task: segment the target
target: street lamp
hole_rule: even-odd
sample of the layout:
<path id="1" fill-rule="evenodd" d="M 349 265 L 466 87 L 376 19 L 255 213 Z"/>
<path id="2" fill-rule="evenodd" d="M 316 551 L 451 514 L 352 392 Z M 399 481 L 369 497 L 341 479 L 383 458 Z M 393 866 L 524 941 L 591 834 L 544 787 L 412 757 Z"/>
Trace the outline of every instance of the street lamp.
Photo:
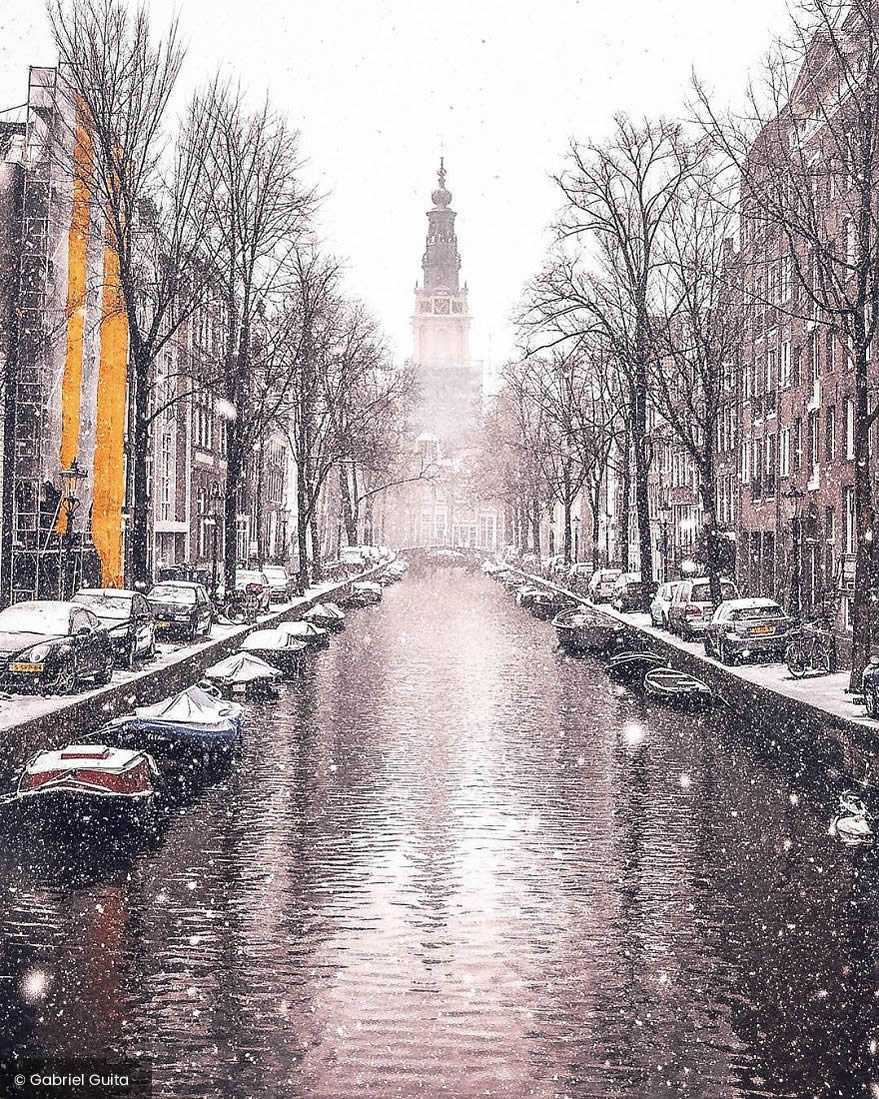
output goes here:
<path id="1" fill-rule="evenodd" d="M 792 617 L 799 616 L 801 609 L 801 505 L 806 493 L 792 483 L 789 488 L 781 494 L 786 501 L 788 514 L 792 529 L 792 535 L 793 557 L 790 582 L 791 586 L 789 612 Z"/>
<path id="2" fill-rule="evenodd" d="M 605 563 L 609 568 L 610 562 L 610 528 L 613 515 L 610 511 L 605 511 Z"/>
<path id="3" fill-rule="evenodd" d="M 580 515 L 576 515 L 573 520 L 574 534 L 574 560 L 575 562 L 579 561 L 579 535 L 581 519 Z"/>
<path id="4" fill-rule="evenodd" d="M 70 593 L 68 585 L 72 588 L 70 562 L 75 534 L 75 516 L 81 504 L 80 493 L 87 477 L 87 472 L 78 465 L 77 457 L 74 457 L 69 467 L 58 472 L 61 485 L 61 503 L 64 509 L 65 523 L 63 538 L 64 558 L 61 592 L 62 598 L 66 598 Z"/>

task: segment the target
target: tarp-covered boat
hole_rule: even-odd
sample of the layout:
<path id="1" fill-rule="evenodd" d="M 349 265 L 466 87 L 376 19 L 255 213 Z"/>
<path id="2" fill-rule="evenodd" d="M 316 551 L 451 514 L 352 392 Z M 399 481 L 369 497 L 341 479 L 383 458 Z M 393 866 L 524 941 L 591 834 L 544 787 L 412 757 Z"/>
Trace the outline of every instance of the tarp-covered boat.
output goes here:
<path id="1" fill-rule="evenodd" d="M 627 635 L 625 624 L 582 606 L 561 611 L 553 618 L 552 623 L 560 644 L 569 651 L 598 653 L 614 651 L 622 645 Z"/>
<path id="2" fill-rule="evenodd" d="M 345 613 L 334 603 L 319 603 L 304 613 L 303 619 L 325 629 L 335 632 L 342 630 L 345 624 Z"/>
<path id="3" fill-rule="evenodd" d="M 535 599 L 543 593 L 541 589 L 529 583 L 524 583 L 519 588 L 515 589 L 515 601 L 518 607 L 529 608 Z"/>
<path id="4" fill-rule="evenodd" d="M 233 748 L 240 738 L 243 712 L 240 704 L 214 696 L 199 686 L 193 686 L 154 705 L 136 708 L 134 714 L 117 718 L 104 727 L 104 732 L 112 737 L 114 743 L 143 748 L 162 754 L 173 754 L 190 751 L 208 752 Z"/>
<path id="5" fill-rule="evenodd" d="M 608 665 L 608 673 L 615 679 L 626 682 L 642 682 L 646 673 L 652 669 L 666 667 L 668 661 L 660 654 L 648 651 L 625 650 L 614 655 L 610 659 Z"/>
<path id="6" fill-rule="evenodd" d="M 352 584 L 347 595 L 339 599 L 340 606 L 355 608 L 373 605 L 381 601 L 383 590 L 382 586 L 374 581 L 359 581 Z"/>
<path id="7" fill-rule="evenodd" d="M 330 636 L 328 630 L 312 622 L 303 619 L 279 623 L 276 628 L 280 631 L 311 646 L 325 646 L 329 644 Z"/>
<path id="8" fill-rule="evenodd" d="M 845 791 L 840 795 L 838 812 L 831 825 L 831 832 L 843 843 L 850 846 L 870 846 L 874 841 L 874 834 L 871 826 L 872 816 L 862 799 L 851 791 Z"/>
<path id="9" fill-rule="evenodd" d="M 204 677 L 222 691 L 226 696 L 269 697 L 278 697 L 272 683 L 281 677 L 281 671 L 254 653 L 240 650 L 207 669 Z"/>
<path id="10" fill-rule="evenodd" d="M 577 600 L 568 595 L 550 590 L 542 590 L 531 600 L 530 607 L 531 613 L 542 620 L 550 620 L 563 611 L 577 608 L 578 604 Z"/>
<path id="11" fill-rule="evenodd" d="M 62 749 L 40 751 L 28 760 L 19 778 L 13 801 L 18 808 L 64 825 L 71 823 L 94 826 L 146 823 L 155 807 L 158 770 L 152 756 L 144 750 L 115 747 L 102 744 L 67 745 Z"/>
<path id="12" fill-rule="evenodd" d="M 297 673 L 301 667 L 304 657 L 309 647 L 305 642 L 280 629 L 275 628 L 254 631 L 248 635 L 242 644 L 242 649 L 259 657 L 288 676 Z"/>
<path id="13" fill-rule="evenodd" d="M 644 677 L 645 692 L 652 697 L 682 705 L 706 705 L 712 701 L 713 695 L 709 686 L 702 681 L 686 673 L 667 667 L 660 667 L 648 671 Z"/>

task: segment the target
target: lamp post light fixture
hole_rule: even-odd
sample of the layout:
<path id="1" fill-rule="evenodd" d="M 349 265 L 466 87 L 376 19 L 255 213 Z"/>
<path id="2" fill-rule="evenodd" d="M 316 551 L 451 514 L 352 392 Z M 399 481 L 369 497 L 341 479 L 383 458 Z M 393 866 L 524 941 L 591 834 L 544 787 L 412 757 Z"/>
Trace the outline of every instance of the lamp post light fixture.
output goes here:
<path id="1" fill-rule="evenodd" d="M 793 556 L 790 580 L 790 595 L 789 612 L 792 617 L 798 616 L 801 611 L 801 523 L 801 506 L 806 493 L 792 483 L 789 488 L 781 494 L 786 502 L 789 519 L 791 523 Z"/>
<path id="2" fill-rule="evenodd" d="M 210 494 L 210 507 L 204 521 L 206 525 L 211 527 L 211 553 L 212 569 L 211 573 L 212 593 L 212 598 L 216 598 L 218 583 L 218 548 L 219 504 L 221 496 L 218 484 L 214 482 L 211 487 Z"/>
<path id="3" fill-rule="evenodd" d="M 63 538 L 63 573 L 60 586 L 61 597 L 65 599 L 71 594 L 72 580 L 70 566 L 75 537 L 75 516 L 81 505 L 80 493 L 87 478 L 87 473 L 79 464 L 75 456 L 69 467 L 58 472 L 61 488 L 61 496 L 60 503 L 64 510 L 65 520 Z"/>

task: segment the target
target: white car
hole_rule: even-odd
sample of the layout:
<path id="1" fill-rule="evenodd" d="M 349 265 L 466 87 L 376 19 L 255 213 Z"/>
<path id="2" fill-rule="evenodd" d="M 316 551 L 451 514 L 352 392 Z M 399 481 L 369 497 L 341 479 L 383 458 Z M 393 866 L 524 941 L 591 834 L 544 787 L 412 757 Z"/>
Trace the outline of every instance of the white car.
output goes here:
<path id="1" fill-rule="evenodd" d="M 673 581 L 660 584 L 655 595 L 650 607 L 651 622 L 653 626 L 667 629 L 669 624 L 668 613 L 676 591 L 682 581 Z"/>
<path id="2" fill-rule="evenodd" d="M 612 596 L 615 584 L 622 574 L 622 569 L 600 569 L 593 573 L 589 584 L 588 593 L 592 602 L 599 603 L 609 602 Z"/>

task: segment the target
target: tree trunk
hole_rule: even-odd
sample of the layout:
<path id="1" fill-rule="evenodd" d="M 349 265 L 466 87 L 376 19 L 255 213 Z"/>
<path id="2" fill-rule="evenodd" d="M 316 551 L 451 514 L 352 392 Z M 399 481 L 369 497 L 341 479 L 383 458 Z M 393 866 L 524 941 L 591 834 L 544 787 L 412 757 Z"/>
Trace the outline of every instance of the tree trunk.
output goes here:
<path id="1" fill-rule="evenodd" d="M 600 560 L 600 506 L 602 479 L 592 481 L 590 488 L 590 504 L 592 523 L 592 551 L 591 555 L 593 571 L 598 569 Z"/>
<path id="2" fill-rule="evenodd" d="M 703 460 L 700 472 L 700 494 L 703 506 L 706 553 L 706 567 L 708 576 L 712 606 L 716 609 L 721 601 L 720 568 L 719 559 L 719 543 L 717 526 L 715 473 L 710 455 Z M 713 438 L 713 431 L 709 436 Z"/>
<path id="3" fill-rule="evenodd" d="M 258 451 L 257 490 L 255 513 L 258 567 L 260 571 L 263 569 L 265 561 L 264 515 L 263 500 L 264 472 L 264 448 L 261 440 Z"/>
<path id="4" fill-rule="evenodd" d="M 309 586 L 308 551 L 308 508 L 307 493 L 304 473 L 301 467 L 297 465 L 297 537 L 298 555 L 297 594 L 302 595 Z"/>
<path id="5" fill-rule="evenodd" d="M 531 501 L 532 550 L 532 552 L 539 558 L 541 554 L 540 519 L 540 507 L 539 502 L 536 498 Z"/>
<path id="6" fill-rule="evenodd" d="M 238 489 L 242 479 L 243 461 L 243 449 L 238 418 L 230 423 L 228 432 L 227 461 L 224 507 L 224 583 L 227 596 L 235 590 L 237 565 Z"/>
<path id="7" fill-rule="evenodd" d="M 563 501 L 564 521 L 563 550 L 563 559 L 566 566 L 571 563 L 572 532 L 571 528 L 572 498 L 570 468 L 570 464 L 566 462 L 564 469 L 564 497 Z"/>
<path id="8" fill-rule="evenodd" d="M 132 585 L 140 591 L 150 588 L 149 533 L 150 509 L 148 495 L 148 468 L 150 435 L 148 415 L 149 399 L 148 395 L 150 363 L 139 359 L 134 364 L 135 398 L 135 411 L 133 461 L 133 497 L 131 506 L 132 524 L 131 547 Z"/>
<path id="9" fill-rule="evenodd" d="M 321 558 L 321 553 L 319 529 L 317 514 L 317 499 L 313 500 L 310 520 L 309 525 L 311 549 L 311 578 L 313 583 L 317 583 L 322 579 Z"/>
<path id="10" fill-rule="evenodd" d="M 624 572 L 630 572 L 631 482 L 631 470 L 630 437 L 627 431 L 624 437 L 624 447 L 622 463 L 622 494 L 620 520 L 621 536 L 621 566 Z"/>
<path id="11" fill-rule="evenodd" d="M 856 552 L 853 609 L 852 664 L 849 687 L 853 691 L 860 690 L 862 672 L 869 661 L 872 634 L 871 587 L 875 582 L 873 565 L 874 557 L 873 533 L 874 515 L 870 474 L 868 402 L 866 346 L 860 342 L 856 349 L 855 380 L 854 498 L 856 527 Z"/>
<path id="12" fill-rule="evenodd" d="M 357 529 L 350 487 L 348 461 L 343 458 L 339 463 L 339 479 L 341 506 L 346 536 L 348 545 L 357 545 Z"/>

